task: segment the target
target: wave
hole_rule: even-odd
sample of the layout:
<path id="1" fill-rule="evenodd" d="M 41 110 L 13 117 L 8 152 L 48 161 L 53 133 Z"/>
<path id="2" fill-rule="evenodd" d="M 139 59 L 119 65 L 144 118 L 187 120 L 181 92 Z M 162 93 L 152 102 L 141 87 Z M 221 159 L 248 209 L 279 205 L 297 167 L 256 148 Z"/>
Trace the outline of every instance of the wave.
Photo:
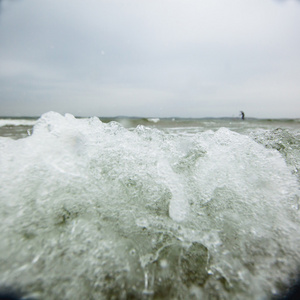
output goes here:
<path id="1" fill-rule="evenodd" d="M 18 140 L 0 139 L 1 158 L 0 163 L 0 259 L 1 285 L 15 287 L 39 299 L 171 299 L 189 298 L 202 299 L 254 299 L 269 298 L 276 295 L 296 277 L 300 261 L 299 183 L 281 154 L 275 149 L 266 147 L 247 136 L 222 128 L 216 131 L 207 131 L 185 136 L 166 133 L 158 129 L 139 126 L 132 130 L 127 130 L 117 122 L 103 123 L 97 118 L 77 119 L 68 113 L 64 116 L 51 112 L 42 116 L 35 124 L 32 135 Z"/>
<path id="2" fill-rule="evenodd" d="M 148 118 L 147 120 L 150 122 L 156 123 L 160 121 L 160 119 L 158 118 Z"/>
<path id="3" fill-rule="evenodd" d="M 20 119 L 0 119 L 0 127 L 7 126 L 34 126 L 36 122 L 36 120 Z"/>

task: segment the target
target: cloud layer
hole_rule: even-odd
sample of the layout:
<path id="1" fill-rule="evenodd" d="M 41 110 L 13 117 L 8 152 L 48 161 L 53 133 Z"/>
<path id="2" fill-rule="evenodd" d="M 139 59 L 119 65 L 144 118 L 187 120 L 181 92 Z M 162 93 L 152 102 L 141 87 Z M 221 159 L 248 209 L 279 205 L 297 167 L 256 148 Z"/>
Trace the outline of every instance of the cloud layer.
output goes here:
<path id="1" fill-rule="evenodd" d="M 87 116 L 91 115 L 108 116 L 122 115 L 199 117 L 212 116 L 234 116 L 242 109 L 254 117 L 299 117 L 300 105 L 300 35 L 299 1 L 248 1 L 229 0 L 225 1 L 167 0 L 142 1 L 134 0 L 123 1 L 119 0 L 59 0 L 33 0 L 11 1 L 7 0 L 1 2 L 0 29 L 0 115 L 38 115 L 49 110 Z"/>

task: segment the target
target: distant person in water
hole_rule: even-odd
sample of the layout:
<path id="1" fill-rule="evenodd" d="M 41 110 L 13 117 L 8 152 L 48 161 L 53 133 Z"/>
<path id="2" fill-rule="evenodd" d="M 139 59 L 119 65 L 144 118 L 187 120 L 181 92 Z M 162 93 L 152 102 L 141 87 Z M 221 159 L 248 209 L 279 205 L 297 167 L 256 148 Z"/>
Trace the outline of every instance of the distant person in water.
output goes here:
<path id="1" fill-rule="evenodd" d="M 244 120 L 245 119 L 245 115 L 243 111 L 240 112 L 241 116 L 241 119 Z"/>

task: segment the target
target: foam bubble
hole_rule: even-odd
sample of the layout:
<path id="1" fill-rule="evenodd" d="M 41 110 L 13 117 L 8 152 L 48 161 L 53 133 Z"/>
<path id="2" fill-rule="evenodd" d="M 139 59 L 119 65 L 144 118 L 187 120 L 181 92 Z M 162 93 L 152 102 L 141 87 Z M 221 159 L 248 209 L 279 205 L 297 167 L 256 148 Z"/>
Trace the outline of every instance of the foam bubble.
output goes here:
<path id="1" fill-rule="evenodd" d="M 41 299 L 75 299 L 142 298 L 146 293 L 148 298 L 159 299 L 193 297 L 229 299 L 265 298 L 277 293 L 295 276 L 300 262 L 299 213 L 295 205 L 298 200 L 299 183 L 278 151 L 266 148 L 250 138 L 223 128 L 215 132 L 210 131 L 186 136 L 173 134 L 169 135 L 161 131 L 140 126 L 130 131 L 115 122 L 104 124 L 98 118 L 76 119 L 71 115 L 63 116 L 53 112 L 43 115 L 37 122 L 31 136 L 19 140 L 1 139 L 0 180 L 0 270 L 2 275 L 0 285 L 15 287 Z"/>

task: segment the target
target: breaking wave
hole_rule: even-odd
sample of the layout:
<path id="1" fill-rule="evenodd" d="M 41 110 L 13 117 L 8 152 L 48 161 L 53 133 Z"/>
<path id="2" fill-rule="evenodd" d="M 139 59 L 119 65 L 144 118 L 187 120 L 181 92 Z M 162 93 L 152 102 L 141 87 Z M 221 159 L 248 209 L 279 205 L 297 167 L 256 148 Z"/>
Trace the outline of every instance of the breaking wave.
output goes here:
<path id="1" fill-rule="evenodd" d="M 1 157 L 0 162 L 0 258 L 1 286 L 15 288 L 37 299 L 255 299 L 266 299 L 278 294 L 297 277 L 300 261 L 299 182 L 280 152 L 272 147 L 266 147 L 249 136 L 239 134 L 224 128 L 185 136 L 165 133 L 156 129 L 141 126 L 129 131 L 114 121 L 104 125 L 98 118 L 77 119 L 68 114 L 64 116 L 51 112 L 43 115 L 36 123 L 32 135 L 18 140 L 0 138 Z"/>
<path id="2" fill-rule="evenodd" d="M 6 118 L 8 119 L 0 119 L 0 127 L 7 126 L 34 126 L 36 122 L 36 120 L 31 119 L 33 120 L 16 119 L 12 119 Z"/>

